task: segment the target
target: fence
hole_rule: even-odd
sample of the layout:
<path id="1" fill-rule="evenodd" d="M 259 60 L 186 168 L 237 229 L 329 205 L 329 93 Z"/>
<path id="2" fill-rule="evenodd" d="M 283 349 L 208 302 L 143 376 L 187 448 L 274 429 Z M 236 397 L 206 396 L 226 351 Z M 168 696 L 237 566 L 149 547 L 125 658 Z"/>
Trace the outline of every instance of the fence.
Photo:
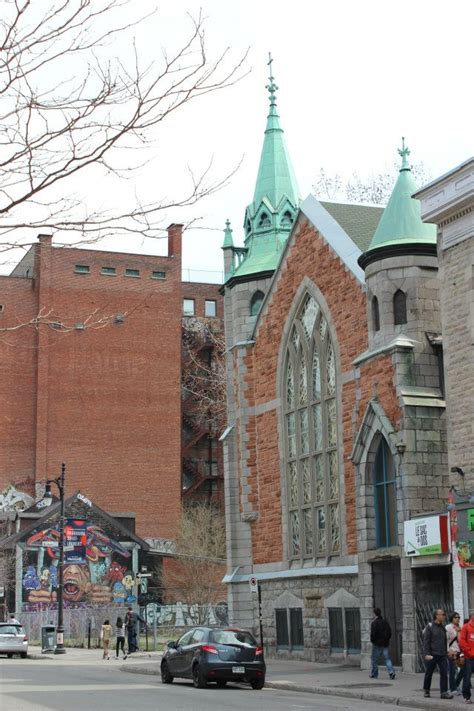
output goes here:
<path id="1" fill-rule="evenodd" d="M 226 603 L 203 606 L 196 605 L 190 606 L 180 603 L 165 605 L 150 603 L 139 610 L 139 614 L 147 623 L 143 630 L 141 644 L 148 650 L 155 650 L 159 648 L 162 641 L 180 636 L 189 627 L 204 624 L 220 626 L 228 624 L 228 612 Z M 118 606 L 95 606 L 91 608 L 64 608 L 64 636 L 66 645 L 78 647 L 98 647 L 101 624 L 108 618 L 113 626 L 118 616 L 125 617 L 126 609 Z M 43 609 L 39 610 L 21 612 L 19 617 L 31 643 L 41 641 L 41 629 L 42 625 L 57 624 L 57 609 Z"/>

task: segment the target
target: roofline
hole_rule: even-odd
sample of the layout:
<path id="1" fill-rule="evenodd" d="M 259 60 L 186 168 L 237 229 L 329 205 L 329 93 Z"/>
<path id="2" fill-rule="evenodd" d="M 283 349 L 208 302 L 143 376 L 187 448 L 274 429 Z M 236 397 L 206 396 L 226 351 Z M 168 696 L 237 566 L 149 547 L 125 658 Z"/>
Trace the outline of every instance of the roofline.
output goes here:
<path id="1" fill-rule="evenodd" d="M 255 272 L 251 274 L 238 276 L 231 276 L 225 283 L 220 286 L 219 291 L 223 294 L 226 287 L 231 288 L 239 283 L 245 283 L 258 280 L 265 279 L 272 276 L 278 268 L 278 266 L 273 270 L 267 270 L 259 272 Z"/>
<path id="2" fill-rule="evenodd" d="M 454 168 L 443 174 L 425 185 L 412 195 L 412 198 L 419 199 L 426 191 L 435 186 L 444 180 L 451 177 L 472 163 L 474 164 L 474 156 L 472 156 Z"/>
<path id="3" fill-rule="evenodd" d="M 10 547 L 10 544 L 17 542 L 36 529 L 43 521 L 53 517 L 58 512 L 60 512 L 61 502 L 57 501 L 49 507 L 45 508 L 44 513 L 37 516 L 35 521 L 31 525 L 25 529 L 17 532 L 6 538 L 0 542 L 0 547 Z M 150 548 L 149 544 L 144 540 L 124 527 L 124 525 L 91 501 L 91 508 L 96 511 L 111 524 L 119 528 L 130 538 L 147 552 Z M 81 492 L 78 490 L 64 501 L 66 507 L 74 501 Z M 28 517 L 30 519 L 31 513 Z"/>
<path id="4" fill-rule="evenodd" d="M 372 249 L 364 253 L 359 257 L 358 262 L 359 265 L 364 271 L 369 264 L 380 260 L 393 257 L 414 255 L 425 256 L 433 256 L 437 257 L 437 244 L 428 242 L 421 242 L 417 243 L 403 243 L 384 245 Z"/>

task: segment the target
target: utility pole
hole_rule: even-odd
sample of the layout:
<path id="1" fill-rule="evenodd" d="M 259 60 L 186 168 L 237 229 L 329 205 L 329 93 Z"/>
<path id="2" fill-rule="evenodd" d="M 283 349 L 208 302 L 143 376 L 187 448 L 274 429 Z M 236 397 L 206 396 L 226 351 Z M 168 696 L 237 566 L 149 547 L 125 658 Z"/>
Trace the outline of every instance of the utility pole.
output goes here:
<path id="1" fill-rule="evenodd" d="M 55 482 L 58 487 L 60 495 L 60 531 L 59 552 L 58 573 L 59 571 L 58 581 L 59 585 L 58 590 L 58 610 L 57 641 L 55 654 L 63 654 L 67 651 L 64 646 L 64 621 L 63 584 L 64 562 L 64 536 L 65 514 L 65 463 L 61 464 L 61 476 Z"/>

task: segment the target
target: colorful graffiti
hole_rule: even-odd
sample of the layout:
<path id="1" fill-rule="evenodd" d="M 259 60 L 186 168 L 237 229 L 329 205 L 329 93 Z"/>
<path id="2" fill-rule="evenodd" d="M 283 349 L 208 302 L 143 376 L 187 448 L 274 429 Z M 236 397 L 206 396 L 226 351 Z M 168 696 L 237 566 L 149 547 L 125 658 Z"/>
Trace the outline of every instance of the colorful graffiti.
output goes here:
<path id="1" fill-rule="evenodd" d="M 11 511 L 23 511 L 28 508 L 34 503 L 34 499 L 29 495 L 16 489 L 14 485 L 8 485 L 0 494 L 0 511 L 4 512 Z"/>
<path id="2" fill-rule="evenodd" d="M 131 568 L 131 552 L 117 541 L 113 540 L 98 526 L 84 519 L 66 519 L 64 529 L 64 553 L 63 598 L 66 606 L 74 606 L 86 604 L 132 603 L 136 601 L 135 588 L 135 576 Z M 60 535 L 57 525 L 34 532 L 26 541 L 28 562 L 23 575 L 23 602 L 27 607 L 54 604 L 57 598 L 59 545 Z"/>

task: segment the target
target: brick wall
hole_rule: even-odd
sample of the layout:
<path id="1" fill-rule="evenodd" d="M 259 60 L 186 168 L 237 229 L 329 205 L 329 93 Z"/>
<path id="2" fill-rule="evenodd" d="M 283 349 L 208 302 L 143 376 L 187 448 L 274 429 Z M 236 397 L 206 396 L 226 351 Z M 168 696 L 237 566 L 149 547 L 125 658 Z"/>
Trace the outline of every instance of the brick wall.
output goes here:
<path id="1" fill-rule="evenodd" d="M 364 365 L 360 373 L 354 370 L 353 360 L 367 349 L 366 295 L 362 287 L 348 271 L 339 258 L 308 222 L 303 221 L 297 230 L 282 267 L 270 299 L 263 311 L 258 328 L 255 347 L 248 352 L 246 359 L 246 396 L 249 408 L 262 406 L 278 398 L 278 357 L 284 329 L 296 293 L 303 279 L 308 278 L 318 287 L 327 303 L 334 330 L 333 335 L 339 350 L 339 373 L 343 453 L 346 538 L 346 553 L 356 553 L 357 547 L 354 468 L 350 460 L 353 440 L 368 403 L 375 391 L 384 409 L 396 423 L 400 418 L 394 383 L 392 359 L 388 356 L 379 357 Z M 248 495 L 259 515 L 258 522 L 252 525 L 253 562 L 257 564 L 279 561 L 283 556 L 283 538 L 281 508 L 280 440 L 277 408 L 250 418 L 246 429 L 250 488 Z"/>
<path id="2" fill-rule="evenodd" d="M 4 327 L 40 314 L 67 326 L 57 328 L 43 324 L 39 329 L 23 328 L 11 335 L 3 333 L 0 343 L 1 358 L 0 385 L 4 403 L 0 429 L 0 487 L 29 475 L 40 479 L 59 473 L 61 461 L 67 464 L 67 494 L 81 488 L 96 504 L 110 511 L 134 510 L 138 535 L 172 537 L 181 507 L 181 404 L 180 393 L 182 293 L 181 286 L 180 226 L 170 227 L 172 258 L 51 247 L 49 238 L 42 238 L 36 249 L 34 279 L 2 278 L 5 306 L 1 319 Z M 76 264 L 89 266 L 89 273 L 74 273 Z M 115 268 L 115 276 L 101 273 L 102 267 Z M 79 329 L 70 326 L 79 323 L 96 325 Z M 153 272 L 165 272 L 165 278 L 153 278 Z M 123 322 L 114 322 L 115 314 L 123 314 Z"/>

